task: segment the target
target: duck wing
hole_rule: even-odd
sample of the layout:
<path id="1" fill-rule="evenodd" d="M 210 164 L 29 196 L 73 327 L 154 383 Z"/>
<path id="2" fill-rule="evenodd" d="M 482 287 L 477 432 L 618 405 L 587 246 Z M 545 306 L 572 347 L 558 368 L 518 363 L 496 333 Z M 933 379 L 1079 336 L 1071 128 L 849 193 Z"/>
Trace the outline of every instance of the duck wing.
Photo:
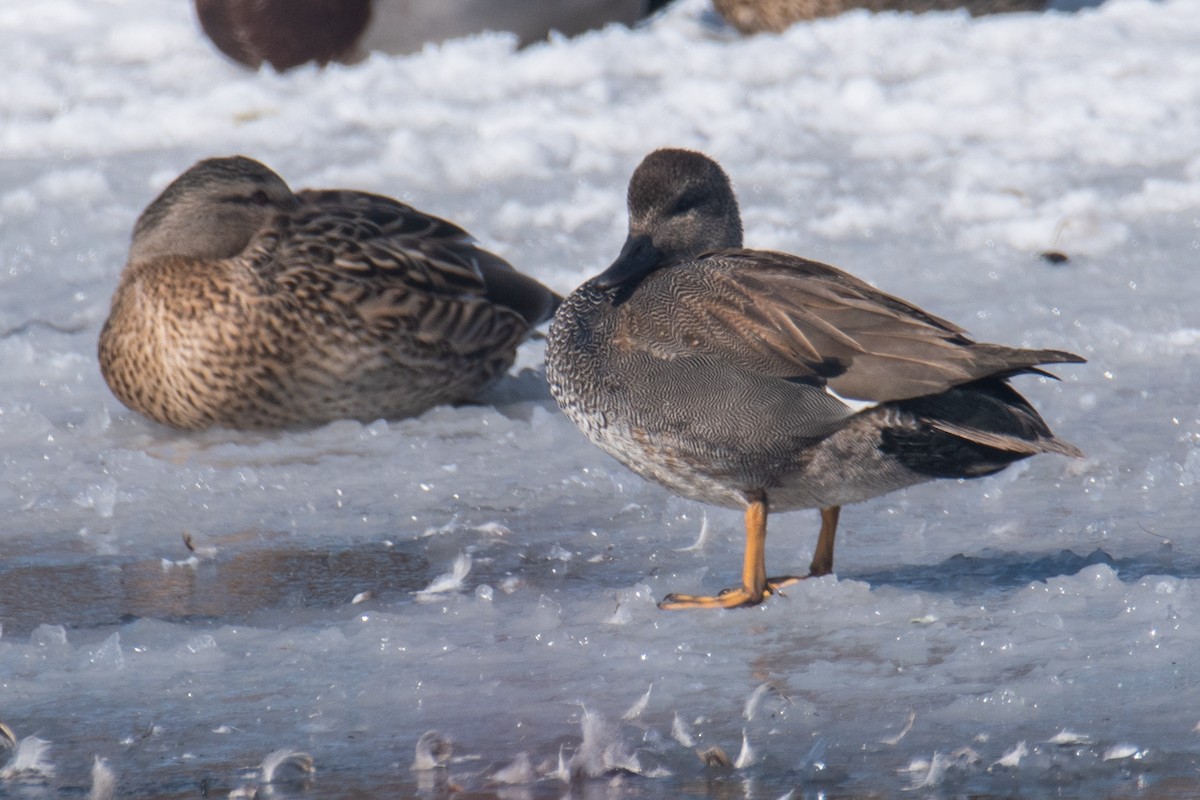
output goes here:
<path id="1" fill-rule="evenodd" d="M 384 196 L 354 191 L 332 190 L 307 190 L 297 193 L 300 203 L 281 220 L 275 262 L 285 273 L 290 267 L 311 277 L 314 268 L 322 274 L 324 289 L 345 305 L 354 306 L 369 325 L 413 327 L 422 338 L 486 345 L 500 338 L 506 338 L 552 314 L 558 297 L 535 281 L 517 272 L 503 259 L 479 247 L 465 230 L 450 222 Z"/>
<path id="2" fill-rule="evenodd" d="M 695 354 L 719 358 L 769 376 L 826 385 L 842 396 L 870 402 L 885 402 L 934 394 L 987 376 L 1003 377 L 1036 369 L 1039 364 L 1084 361 L 1078 356 L 1057 350 L 1030 350 L 973 342 L 963 329 L 833 267 L 780 252 L 733 250 L 716 252 L 651 274 L 629 297 L 620 314 L 615 336 L 617 346 L 644 350 L 666 360 Z"/>
<path id="3" fill-rule="evenodd" d="M 476 253 L 484 253 L 466 231 L 451 222 L 425 213 L 390 198 L 363 192 L 338 190 L 305 190 L 298 193 L 299 207 L 290 212 L 288 237 L 281 243 L 281 252 L 299 262 L 307 255 L 333 259 L 331 264 L 352 274 L 381 276 L 405 273 L 412 284 L 433 291 L 479 293 L 484 285 L 474 260 Z"/>

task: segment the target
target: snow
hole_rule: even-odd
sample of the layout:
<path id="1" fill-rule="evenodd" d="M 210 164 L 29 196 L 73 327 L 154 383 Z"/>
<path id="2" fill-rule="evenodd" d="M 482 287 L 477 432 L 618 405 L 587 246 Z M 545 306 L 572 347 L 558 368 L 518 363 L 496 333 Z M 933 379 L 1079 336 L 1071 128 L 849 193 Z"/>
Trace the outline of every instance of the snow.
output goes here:
<path id="1" fill-rule="evenodd" d="M 287 797 L 436 796 L 458 789 L 496 797 L 836 797 L 904 792 L 1043 797 L 1199 792 L 1200 557 L 1196 544 L 1200 471 L 1200 324 L 1195 273 L 1200 252 L 1200 19 L 1193 0 L 1111 0 L 1074 11 L 992 17 L 852 13 L 771 36 L 740 39 L 715 23 L 702 0 L 683 0 L 640 29 L 612 28 L 519 50 L 505 34 L 476 35 L 404 57 L 376 54 L 357 66 L 250 74 L 221 60 L 196 30 L 187 4 L 137 0 L 46 0 L 0 5 L 0 508 L 0 717 L 22 741 L 0 764 L 0 797 L 252 795 L 270 755 L 310 753 L 315 773 L 268 789 Z M 753 610 L 662 613 L 654 603 L 669 591 L 720 590 L 740 575 L 740 515 L 669 496 L 594 449 L 556 410 L 541 379 L 541 343 L 524 347 L 516 374 L 481 405 L 435 409 L 417 419 L 273 434 L 177 433 L 141 420 L 111 397 L 97 370 L 95 347 L 137 214 L 170 179 L 201 157 L 242 152 L 275 167 L 293 186 L 348 187 L 386 193 L 456 221 L 517 266 L 564 293 L 608 264 L 624 239 L 626 181 L 643 154 L 663 144 L 702 148 L 726 166 L 740 192 L 749 243 L 835 263 L 992 341 L 1075 350 L 1091 362 L 1056 370 L 1064 380 L 1018 379 L 1056 432 L 1088 453 L 1083 462 L 1042 456 L 984 481 L 924 485 L 845 510 L 834 576 L 803 582 Z M 802 569 L 816 540 L 814 512 L 772 516 L 769 570 Z M 443 766 L 413 771 L 417 744 L 429 730 L 453 747 Z"/>

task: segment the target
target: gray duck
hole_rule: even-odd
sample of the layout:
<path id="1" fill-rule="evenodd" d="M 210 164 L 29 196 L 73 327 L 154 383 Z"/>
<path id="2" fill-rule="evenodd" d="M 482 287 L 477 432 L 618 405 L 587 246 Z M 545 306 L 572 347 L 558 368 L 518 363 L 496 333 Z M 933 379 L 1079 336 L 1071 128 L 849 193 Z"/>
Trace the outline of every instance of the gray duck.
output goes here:
<path id="1" fill-rule="evenodd" d="M 649 154 L 633 174 L 628 191 L 629 233 L 616 262 L 565 298 L 551 325 L 545 353 L 551 392 L 566 415 L 597 445 L 640 475 L 688 498 L 745 511 L 746 542 L 741 585 L 715 596 L 667 595 L 661 608 L 730 607 L 755 604 L 801 577 L 767 578 L 764 550 L 768 512 L 819 507 L 822 524 L 808 576 L 830 574 L 840 507 L 936 478 L 972 478 L 996 473 L 1014 462 L 1042 452 L 1081 457 L 1079 449 L 1055 437 L 1035 410 L 1007 381 L 1020 373 L 1046 374 L 1038 364 L 1084 362 L 1080 356 L 1056 350 L 1023 349 L 971 341 L 961 328 L 831 266 L 783 253 L 744 249 L 738 205 L 728 177 L 716 162 L 697 152 L 665 148 Z"/>
<path id="2" fill-rule="evenodd" d="M 395 419 L 416 415 L 436 404 L 467 400 L 504 374 L 531 328 L 551 316 L 561 298 L 479 246 L 458 226 L 383 196 L 344 190 L 306 190 L 293 193 L 279 175 L 257 161 L 239 156 L 201 160 L 171 183 L 142 213 L 134 228 L 130 252 L 98 343 L 101 372 L 118 400 L 151 419 L 176 428 L 279 428 L 316 425 L 336 419 Z"/>

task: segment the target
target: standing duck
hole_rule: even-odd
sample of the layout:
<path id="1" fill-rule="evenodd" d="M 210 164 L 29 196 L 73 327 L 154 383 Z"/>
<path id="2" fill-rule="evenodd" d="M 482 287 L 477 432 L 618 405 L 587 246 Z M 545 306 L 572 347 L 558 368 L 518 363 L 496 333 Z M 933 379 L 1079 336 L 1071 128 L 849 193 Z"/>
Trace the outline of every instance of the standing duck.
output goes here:
<path id="1" fill-rule="evenodd" d="M 746 542 L 741 585 L 714 596 L 668 595 L 659 606 L 670 609 L 750 606 L 801 577 L 766 577 L 764 550 L 768 512 L 819 507 L 823 521 L 808 576 L 830 574 L 840 507 L 935 478 L 971 478 L 996 473 L 1015 461 L 1046 451 L 1080 458 L 1079 449 L 1055 437 L 1033 407 L 1009 385 L 1008 378 L 1023 373 L 1045 374 L 1037 365 L 1085 361 L 1072 353 L 973 342 L 960 328 L 833 267 L 784 253 L 744 249 L 739 211 L 730 181 L 719 165 L 699 152 L 664 148 L 648 155 L 632 175 L 628 193 L 629 235 L 615 263 L 572 293 L 557 311 L 547 340 L 547 374 L 555 401 L 592 442 L 641 475 L 685 497 L 745 511 Z"/>
<path id="2" fill-rule="evenodd" d="M 292 192 L 278 175 L 258 161 L 238 156 L 201 160 L 171 183 L 144 211 L 135 225 L 130 252 L 99 340 L 99 366 L 111 390 L 124 404 L 156 421 L 177 428 L 277 428 L 318 425 L 335 419 L 395 419 L 415 415 L 437 404 L 467 400 L 505 373 L 532 327 L 549 318 L 561 298 L 477 245 L 462 228 L 386 197 L 342 190 Z"/>

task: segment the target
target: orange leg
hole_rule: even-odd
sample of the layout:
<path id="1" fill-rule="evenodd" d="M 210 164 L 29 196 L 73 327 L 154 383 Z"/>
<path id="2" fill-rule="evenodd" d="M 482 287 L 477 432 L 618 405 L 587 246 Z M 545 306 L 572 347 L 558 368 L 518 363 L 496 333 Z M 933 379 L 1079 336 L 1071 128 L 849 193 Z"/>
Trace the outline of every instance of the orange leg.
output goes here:
<path id="1" fill-rule="evenodd" d="M 725 590 L 715 596 L 705 596 L 669 594 L 658 606 L 663 609 L 726 608 L 756 605 L 780 587 L 799 580 L 794 577 L 767 579 L 765 565 L 765 545 L 768 510 L 766 499 L 764 495 L 753 500 L 748 504 L 745 514 L 746 540 L 743 564 L 742 585 Z"/>
<path id="2" fill-rule="evenodd" d="M 782 588 L 796 583 L 804 578 L 795 576 L 766 577 L 765 562 L 765 545 L 768 510 L 765 496 L 749 502 L 745 514 L 746 542 L 744 554 L 742 585 L 725 590 L 715 596 L 669 594 L 659 604 L 660 608 L 670 610 L 706 608 L 728 608 L 756 605 Z M 817 577 L 832 573 L 834 541 L 840 510 L 840 505 L 821 509 L 822 524 L 808 577 Z"/>
<path id="3" fill-rule="evenodd" d="M 833 560 L 835 536 L 840 513 L 840 506 L 832 506 L 821 509 L 820 513 L 822 522 L 818 540 L 810 567 L 809 577 L 818 577 L 832 573 L 833 568 Z"/>

